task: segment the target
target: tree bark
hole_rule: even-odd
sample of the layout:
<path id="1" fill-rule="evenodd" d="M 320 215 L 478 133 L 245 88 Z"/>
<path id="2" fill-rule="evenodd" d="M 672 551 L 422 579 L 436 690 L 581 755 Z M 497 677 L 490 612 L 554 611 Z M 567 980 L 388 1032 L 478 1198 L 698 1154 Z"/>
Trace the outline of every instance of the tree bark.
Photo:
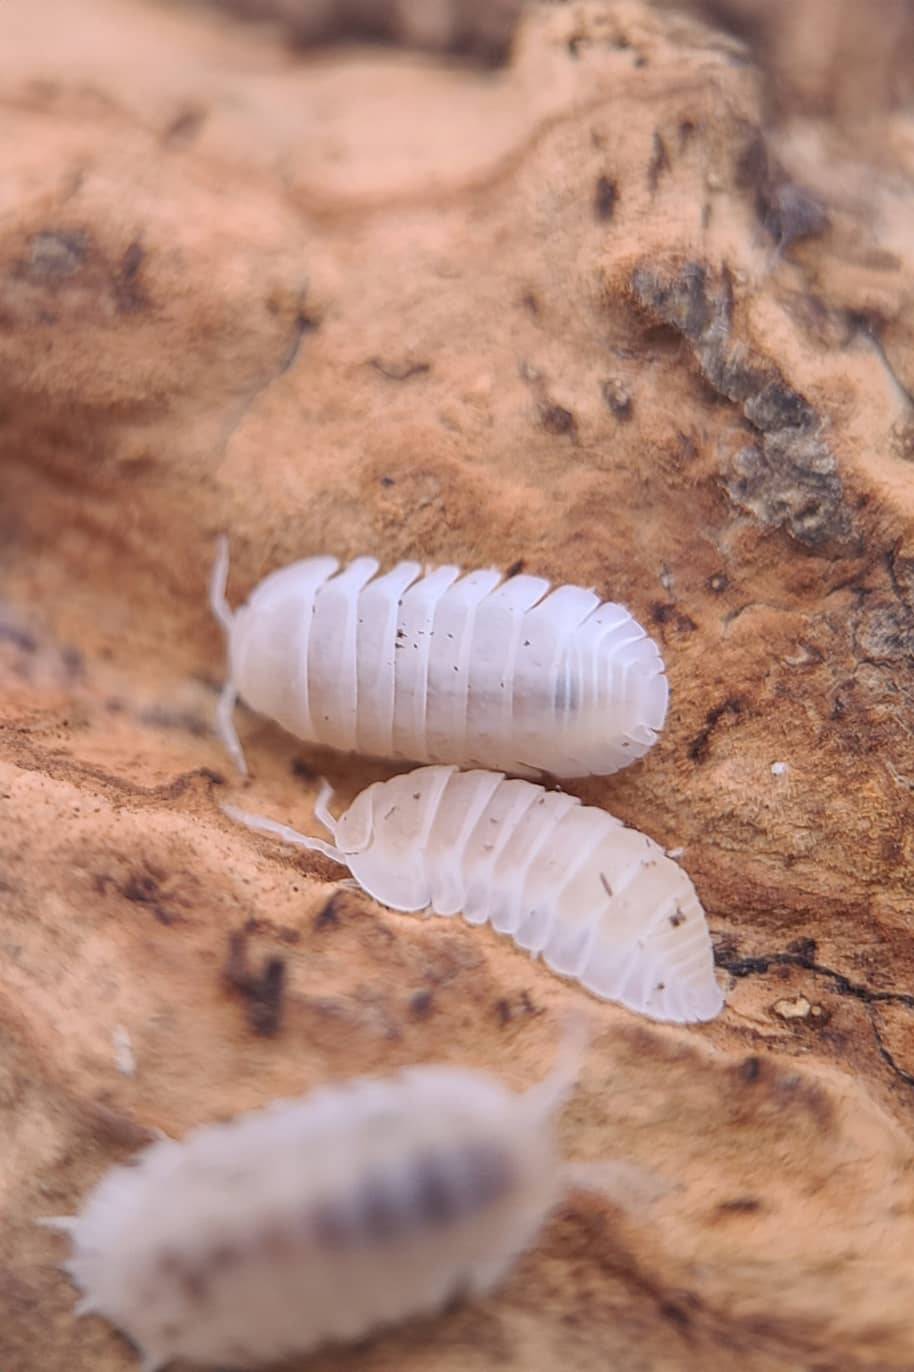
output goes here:
<path id="1" fill-rule="evenodd" d="M 529 7 L 498 73 L 380 48 L 292 52 L 273 34 L 202 7 L 94 0 L 0 6 L 0 567 L 0 1187 L 0 1366 L 13 1372 L 126 1372 L 136 1357 L 101 1319 L 74 1320 L 62 1241 L 33 1226 L 36 1216 L 73 1211 L 100 1175 L 159 1129 L 174 1134 L 334 1079 L 434 1060 L 489 1069 L 520 1089 L 542 1075 L 569 1009 L 584 1008 L 595 1036 L 562 1132 L 570 1157 L 625 1157 L 675 1184 L 643 1217 L 625 1217 L 594 1196 L 573 1196 L 494 1296 L 383 1335 L 358 1352 L 360 1372 L 466 1372 L 509 1364 L 531 1372 L 865 1369 L 914 1367 L 914 864 L 912 860 L 914 576 L 914 154 L 909 115 L 889 105 L 863 132 L 811 106 L 768 127 L 768 83 L 742 40 L 691 17 L 628 0 Z M 663 645 L 673 698 L 660 744 L 631 770 L 572 788 L 682 854 L 707 910 L 729 1004 L 718 1021 L 695 1030 L 655 1025 L 585 997 L 483 927 L 396 915 L 339 886 L 338 868 L 247 835 L 220 815 L 224 799 L 308 828 L 320 774 L 347 800 L 390 767 L 301 746 L 266 721 L 238 712 L 253 779 L 242 788 L 212 732 L 225 651 L 205 597 L 216 534 L 230 535 L 234 604 L 270 569 L 314 553 L 520 567 L 626 603 Z M 342 1371 L 354 1355 L 342 1349 L 291 1366 Z"/>

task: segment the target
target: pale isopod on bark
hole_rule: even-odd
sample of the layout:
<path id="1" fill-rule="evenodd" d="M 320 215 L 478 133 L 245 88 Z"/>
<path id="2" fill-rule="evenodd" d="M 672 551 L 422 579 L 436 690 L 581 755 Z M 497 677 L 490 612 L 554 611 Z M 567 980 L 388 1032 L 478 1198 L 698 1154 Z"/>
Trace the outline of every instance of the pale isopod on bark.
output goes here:
<path id="1" fill-rule="evenodd" d="M 627 1162 L 571 1163 L 560 1158 L 556 1134 L 557 1115 L 574 1084 L 584 1045 L 568 1041 L 550 1077 L 519 1095 L 488 1074 L 445 1066 L 417 1066 L 388 1079 L 365 1078 L 317 1089 L 299 1101 L 281 1102 L 223 1124 L 199 1127 L 179 1142 L 164 1139 L 149 1146 L 132 1165 L 115 1167 L 98 1183 L 77 1215 L 38 1221 L 70 1235 L 73 1252 L 64 1267 L 83 1294 L 77 1313 L 99 1313 L 124 1331 L 140 1350 L 144 1372 L 154 1372 L 175 1358 L 226 1368 L 251 1367 L 308 1351 L 328 1341 L 359 1339 L 376 1327 L 441 1308 L 458 1294 L 487 1292 L 532 1243 L 551 1210 L 573 1186 L 602 1192 L 635 1212 L 669 1187 Z"/>
<path id="2" fill-rule="evenodd" d="M 328 810 L 329 787 L 324 787 L 314 813 L 333 835 L 333 844 L 226 805 L 225 814 L 251 828 L 325 854 L 348 868 L 360 886 L 384 905 L 404 913 L 428 909 L 445 917 L 460 913 L 471 924 L 489 923 L 560 974 L 577 980 L 593 994 L 658 1020 L 684 1023 L 709 1020 L 720 1012 L 724 1000 L 714 973 L 713 952 L 704 912 L 688 875 L 653 841 L 599 808 L 585 806 L 575 797 L 492 771 L 459 771 L 452 766 L 429 766 L 366 787 L 338 821 Z"/>
<path id="3" fill-rule="evenodd" d="M 462 573 L 456 565 L 424 569 L 418 562 L 402 562 L 380 577 L 378 560 L 360 556 L 341 570 L 335 557 L 313 557 L 272 573 L 256 587 L 246 604 L 232 614 L 225 596 L 228 567 L 227 541 L 222 540 L 213 573 L 210 604 L 228 636 L 229 674 L 218 712 L 219 733 L 243 773 L 246 765 L 232 719 L 237 696 L 299 738 L 371 756 L 495 766 L 522 776 L 545 772 L 561 777 L 610 773 L 638 759 L 653 745 L 665 719 L 669 690 L 658 648 L 622 605 L 601 602 L 595 591 L 569 585 L 550 590 L 548 580 L 523 574 L 507 578 L 494 569 Z"/>

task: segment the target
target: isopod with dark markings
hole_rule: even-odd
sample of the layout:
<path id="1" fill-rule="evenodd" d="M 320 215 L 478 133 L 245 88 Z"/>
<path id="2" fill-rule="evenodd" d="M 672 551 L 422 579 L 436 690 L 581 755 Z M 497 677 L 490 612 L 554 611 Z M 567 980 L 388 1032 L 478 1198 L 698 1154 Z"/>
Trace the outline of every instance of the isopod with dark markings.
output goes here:
<path id="1" fill-rule="evenodd" d="M 555 1117 L 575 1083 L 583 1045 L 569 1040 L 550 1076 L 519 1096 L 485 1073 L 444 1066 L 416 1066 L 389 1079 L 358 1079 L 191 1132 L 181 1143 L 165 1139 L 149 1146 L 131 1166 L 117 1166 L 99 1181 L 77 1216 L 39 1221 L 70 1234 L 73 1252 L 65 1268 L 83 1293 L 78 1312 L 103 1315 L 129 1336 L 141 1354 L 144 1372 L 154 1372 L 176 1358 L 227 1368 L 251 1367 L 308 1351 L 327 1341 L 359 1339 L 374 1328 L 417 1314 L 435 1312 L 459 1294 L 489 1291 L 533 1240 L 555 1204 L 574 1186 L 605 1192 L 615 1202 L 637 1210 L 667 1187 L 627 1162 L 569 1163 L 558 1155 Z"/>
<path id="2" fill-rule="evenodd" d="M 559 973 L 575 979 L 594 994 L 661 1021 L 690 1022 L 709 1020 L 720 1012 L 724 999 L 715 977 L 712 947 L 704 913 L 689 877 L 654 841 L 600 809 L 582 805 L 578 798 L 495 772 L 432 765 L 367 786 L 338 821 L 328 810 L 329 788 L 324 788 L 314 813 L 333 835 L 333 844 L 226 805 L 225 813 L 249 827 L 327 855 L 348 868 L 360 886 L 390 909 L 462 916 L 472 924 L 489 923 Z"/>
<path id="3" fill-rule="evenodd" d="M 622 605 L 602 602 L 594 591 L 570 585 L 552 589 L 546 579 L 524 574 L 506 578 L 497 569 L 462 573 L 456 565 L 424 569 L 418 562 L 402 562 L 380 577 L 375 557 L 358 557 L 343 568 L 330 556 L 313 557 L 272 573 L 256 587 L 246 604 L 232 614 L 225 595 L 228 566 L 227 542 L 222 539 L 212 579 L 210 604 L 228 635 L 229 674 L 218 712 L 219 733 L 242 772 L 246 762 L 232 721 L 237 696 L 299 738 L 371 756 L 497 767 L 522 776 L 545 772 L 561 777 L 611 773 L 638 759 L 653 745 L 665 719 L 669 691 L 658 647 Z"/>

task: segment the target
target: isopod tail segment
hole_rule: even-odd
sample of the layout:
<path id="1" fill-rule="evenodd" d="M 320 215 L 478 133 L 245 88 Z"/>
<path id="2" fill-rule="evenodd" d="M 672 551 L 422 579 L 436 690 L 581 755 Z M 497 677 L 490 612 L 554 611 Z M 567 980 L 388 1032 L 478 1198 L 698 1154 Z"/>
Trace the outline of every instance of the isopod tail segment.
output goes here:
<path id="1" fill-rule="evenodd" d="M 76 1214 L 44 1214 L 33 1221 L 39 1229 L 50 1229 L 55 1233 L 64 1233 L 71 1238 L 80 1226 L 80 1216 Z M 140 1359 L 140 1372 L 159 1372 L 166 1367 L 166 1360 L 153 1353 L 148 1353 L 137 1347 L 137 1355 Z M 87 1314 L 104 1314 L 89 1295 L 82 1295 L 73 1307 L 74 1316 L 79 1320 Z M 77 1280 L 78 1264 L 71 1260 L 66 1262 L 60 1262 L 59 1269 L 72 1281 Z"/>
<path id="2" fill-rule="evenodd" d="M 225 634 L 227 648 L 230 648 L 233 616 L 226 594 L 230 562 L 228 538 L 223 534 L 217 538 L 217 549 L 210 580 L 209 595 L 210 607 Z M 229 654 L 229 673 L 218 702 L 216 718 L 217 733 L 242 776 L 247 776 L 248 770 L 244 753 L 234 725 L 234 711 L 237 703 L 238 693 L 231 667 L 231 658 Z"/>

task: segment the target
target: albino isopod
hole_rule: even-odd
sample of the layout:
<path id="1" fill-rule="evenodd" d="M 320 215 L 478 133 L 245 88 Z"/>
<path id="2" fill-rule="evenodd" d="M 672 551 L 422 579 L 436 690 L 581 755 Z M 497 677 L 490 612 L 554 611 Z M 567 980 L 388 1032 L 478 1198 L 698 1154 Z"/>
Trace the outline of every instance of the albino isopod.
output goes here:
<path id="1" fill-rule="evenodd" d="M 578 798 L 492 771 L 459 772 L 454 766 L 430 766 L 368 786 L 338 821 L 328 811 L 329 787 L 324 787 L 314 813 L 333 835 L 333 844 L 226 805 L 224 813 L 250 827 L 327 855 L 348 868 L 361 887 L 391 909 L 462 916 L 473 925 L 488 922 L 560 974 L 574 978 L 592 993 L 658 1020 L 684 1023 L 709 1020 L 720 1012 L 724 999 L 715 977 L 712 948 L 704 913 L 688 875 L 652 840 L 600 809 L 582 805 Z"/>
<path id="2" fill-rule="evenodd" d="M 652 745 L 665 720 L 668 692 L 660 651 L 623 606 L 602 601 L 592 590 L 567 585 L 551 591 L 548 580 L 481 569 L 464 575 L 456 565 L 424 570 L 418 562 L 402 562 L 379 578 L 376 558 L 358 557 L 341 570 L 335 557 L 313 557 L 273 573 L 257 586 L 246 605 L 233 614 L 224 596 L 229 562 L 224 539 L 213 572 L 210 602 L 228 637 L 229 677 L 219 707 L 219 732 L 241 771 L 246 767 L 232 719 L 237 696 L 300 738 L 377 757 L 496 766 L 523 775 L 545 772 L 561 777 L 610 773 L 641 757 Z"/>
<path id="3" fill-rule="evenodd" d="M 435 1312 L 460 1293 L 481 1293 L 491 1288 L 532 1241 L 555 1204 L 574 1186 L 602 1191 L 633 1210 L 667 1188 L 626 1162 L 570 1163 L 560 1159 L 555 1117 L 574 1084 L 583 1046 L 568 1043 L 549 1078 L 518 1096 L 488 1074 L 442 1066 L 416 1066 L 388 1079 L 359 1079 L 191 1132 L 181 1143 L 164 1139 L 149 1146 L 132 1165 L 115 1167 L 95 1186 L 78 1215 L 39 1221 L 70 1234 L 74 1253 L 64 1266 L 83 1295 L 77 1311 L 102 1315 L 127 1334 L 141 1353 L 144 1372 L 153 1372 L 177 1357 L 226 1368 L 250 1367 L 308 1351 L 327 1341 L 359 1339 L 374 1328 L 417 1314 Z"/>

